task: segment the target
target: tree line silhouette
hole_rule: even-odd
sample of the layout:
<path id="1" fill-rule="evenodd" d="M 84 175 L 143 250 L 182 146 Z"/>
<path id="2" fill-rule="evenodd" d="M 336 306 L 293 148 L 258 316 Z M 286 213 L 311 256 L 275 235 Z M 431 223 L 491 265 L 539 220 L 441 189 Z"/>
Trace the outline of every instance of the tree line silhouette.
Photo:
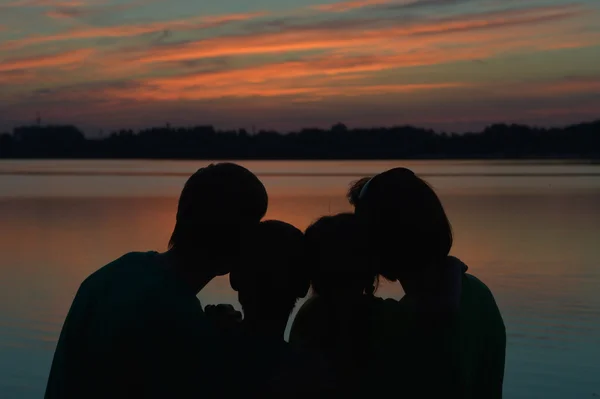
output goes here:
<path id="1" fill-rule="evenodd" d="M 468 159 L 487 158 L 508 159 L 531 158 L 579 158 L 600 159 L 600 121 L 583 123 L 560 128 L 541 128 L 522 125 L 494 124 L 477 133 L 437 133 L 432 130 L 408 126 L 384 128 L 350 129 L 340 122 L 329 129 L 308 129 L 284 134 L 266 129 L 250 135 L 245 129 L 218 131 L 213 126 L 179 127 L 168 126 L 145 129 L 136 132 L 129 130 L 116 131 L 107 137 L 95 139 L 85 137 L 81 130 L 74 126 L 26 126 L 15 128 L 12 134 L 0 134 L 0 158 L 50 158 L 191 159 Z"/>

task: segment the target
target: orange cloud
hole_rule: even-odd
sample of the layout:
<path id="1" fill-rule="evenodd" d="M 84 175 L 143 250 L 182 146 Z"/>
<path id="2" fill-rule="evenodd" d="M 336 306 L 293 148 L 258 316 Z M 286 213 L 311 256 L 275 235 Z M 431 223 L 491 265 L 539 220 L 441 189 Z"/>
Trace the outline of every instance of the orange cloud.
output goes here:
<path id="1" fill-rule="evenodd" d="M 477 30 L 517 26 L 531 26 L 538 23 L 567 19 L 583 12 L 579 7 L 539 7 L 518 11 L 485 13 L 456 18 L 422 22 L 399 26 L 375 27 L 366 27 L 359 29 L 354 25 L 346 24 L 341 27 L 331 26 L 321 26 L 284 30 L 272 33 L 265 33 L 219 37 L 181 45 L 157 48 L 136 55 L 136 62 L 147 63 L 182 61 L 214 57 L 297 52 L 302 51 L 352 49 L 372 50 L 374 46 L 385 45 L 389 48 L 403 48 L 408 37 L 431 35 L 444 35 L 451 33 L 471 32 Z M 478 36 L 477 41 L 484 41 L 484 37 Z"/>
<path id="2" fill-rule="evenodd" d="M 51 0 L 17 0 L 6 4 L 2 6 L 7 7 L 68 7 L 76 7 L 88 5 L 85 1 L 77 0 L 65 0 L 61 1 Z"/>
<path id="3" fill-rule="evenodd" d="M 294 95 L 303 97 L 346 96 L 385 93 L 397 93 L 438 89 L 466 86 L 462 83 L 390 84 L 370 84 L 365 80 L 370 77 L 368 73 L 405 65 L 432 62 L 440 57 L 440 54 L 413 54 L 409 55 L 341 57 L 339 56 L 317 57 L 296 61 L 273 63 L 238 69 L 222 70 L 178 76 L 145 79 L 137 81 L 133 88 L 118 88 L 105 94 L 120 97 L 150 100 L 193 100 L 232 97 L 250 97 L 254 96 L 269 97 Z"/>
<path id="4" fill-rule="evenodd" d="M 11 59 L 6 60 L 0 63 L 0 72 L 32 69 L 54 67 L 62 67 L 78 63 L 83 61 L 93 54 L 95 50 L 89 49 L 84 49 L 57 54 L 31 57 L 27 58 Z"/>
<path id="5" fill-rule="evenodd" d="M 360 85 L 340 87 L 283 87 L 276 84 L 237 84 L 233 83 L 227 86 L 210 86 L 185 90 L 168 91 L 161 88 L 147 86 L 134 89 L 110 89 L 103 92 L 104 96 L 140 101 L 168 101 L 185 100 L 189 101 L 215 99 L 230 97 L 244 98 L 249 97 L 267 97 L 300 96 L 308 95 L 313 97 L 375 95 L 395 93 L 405 93 L 463 87 L 467 84 L 456 82 L 447 83 L 421 84 Z"/>
<path id="6" fill-rule="evenodd" d="M 145 34 L 176 30 L 180 31 L 202 29 L 221 25 L 232 22 L 247 20 L 266 15 L 263 11 L 258 13 L 236 14 L 193 18 L 180 20 L 155 22 L 145 24 L 99 27 L 79 28 L 70 30 L 52 35 L 34 36 L 8 41 L 0 45 L 0 49 L 11 49 L 20 48 L 32 45 L 54 42 L 87 39 L 130 37 L 139 36 Z M 65 17 L 52 11 L 46 14 L 52 17 L 58 18 Z"/>
<path id="7" fill-rule="evenodd" d="M 328 12 L 343 12 L 375 5 L 386 4 L 390 3 L 392 0 L 358 0 L 356 1 L 352 1 L 340 2 L 328 4 L 317 5 L 310 7 L 316 10 Z"/>
<path id="8" fill-rule="evenodd" d="M 2 84 L 9 85 L 20 84 L 31 81 L 35 79 L 35 75 L 27 71 L 19 70 L 15 71 L 0 72 L 0 83 Z"/>
<path id="9" fill-rule="evenodd" d="M 267 64 L 246 68 L 208 72 L 179 76 L 149 79 L 144 81 L 145 84 L 169 91 L 183 90 L 199 86 L 208 87 L 219 87 L 245 83 L 256 84 L 275 81 L 296 83 L 303 79 L 314 77 L 323 77 L 326 81 L 338 75 L 345 76 L 346 80 L 358 80 L 370 77 L 368 73 L 401 67 L 432 64 L 454 60 L 471 59 L 475 57 L 485 55 L 480 52 L 475 53 L 471 50 L 466 52 L 455 51 L 450 58 L 442 52 L 426 52 L 410 54 L 356 56 L 352 57 L 332 56 L 316 58 L 310 58 L 299 61 L 295 61 Z"/>

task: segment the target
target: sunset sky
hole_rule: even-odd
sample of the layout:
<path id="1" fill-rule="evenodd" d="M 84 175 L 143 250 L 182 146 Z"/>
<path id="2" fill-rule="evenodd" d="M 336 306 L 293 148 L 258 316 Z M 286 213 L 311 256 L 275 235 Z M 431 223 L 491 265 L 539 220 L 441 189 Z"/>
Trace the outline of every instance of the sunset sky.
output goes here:
<path id="1" fill-rule="evenodd" d="M 600 118 L 600 0 L 361 0 L 342 2 L 313 0 L 0 0 L 0 131 L 34 121 L 38 111 L 44 123 L 75 123 L 91 135 L 119 127 L 136 128 L 153 125 L 213 124 L 221 128 L 273 128 L 286 130 L 344 122 L 352 127 L 409 124 L 455 131 L 480 128 L 495 121 L 556 125 Z"/>

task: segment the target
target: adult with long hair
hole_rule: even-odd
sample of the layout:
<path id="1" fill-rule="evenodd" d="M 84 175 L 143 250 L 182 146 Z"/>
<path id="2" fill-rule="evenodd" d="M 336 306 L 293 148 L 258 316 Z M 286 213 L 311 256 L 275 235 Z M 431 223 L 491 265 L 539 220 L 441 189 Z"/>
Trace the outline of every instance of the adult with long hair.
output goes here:
<path id="1" fill-rule="evenodd" d="M 506 334 L 502 317 L 491 292 L 487 286 L 467 271 L 467 267 L 457 259 L 449 256 L 453 243 L 451 224 L 440 200 L 428 183 L 406 168 L 395 168 L 371 178 L 358 181 L 349 191 L 348 198 L 355 207 L 355 213 L 365 233 L 365 247 L 377 269 L 386 279 L 400 282 L 406 294 L 399 304 L 410 316 L 409 328 L 398 332 L 405 341 L 399 350 L 404 360 L 402 372 L 413 389 L 421 391 L 420 397 L 430 397 L 442 393 L 463 398 L 501 398 L 505 360 Z"/>

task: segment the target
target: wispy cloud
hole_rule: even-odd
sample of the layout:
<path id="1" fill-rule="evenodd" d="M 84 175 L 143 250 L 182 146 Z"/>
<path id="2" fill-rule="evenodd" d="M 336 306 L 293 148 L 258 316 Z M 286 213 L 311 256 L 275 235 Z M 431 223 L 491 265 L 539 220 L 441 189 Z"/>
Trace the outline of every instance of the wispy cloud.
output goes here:
<path id="1" fill-rule="evenodd" d="M 185 31 L 190 30 L 198 30 L 260 17 L 265 15 L 264 11 L 244 14 L 233 14 L 217 16 L 197 17 L 186 19 L 145 23 L 98 27 L 89 27 L 73 29 L 54 34 L 33 36 L 28 37 L 5 42 L 4 44 L 0 44 L 0 50 L 5 49 L 14 49 L 34 45 L 55 42 L 70 41 L 88 39 L 113 38 L 118 38 L 133 37 L 152 33 L 163 32 L 169 30 Z M 59 17 L 57 13 L 50 16 Z"/>
<path id="2" fill-rule="evenodd" d="M 57 7 L 57 8 L 46 11 L 45 15 L 50 18 L 60 20 L 79 18 L 91 15 L 93 15 L 92 11 L 83 8 L 75 7 Z"/>
<path id="3" fill-rule="evenodd" d="M 326 97 L 341 96 L 380 95 L 395 93 L 405 93 L 446 89 L 467 86 L 460 82 L 445 82 L 443 83 L 404 84 L 369 85 L 357 85 L 341 87 L 312 86 L 308 87 L 286 87 L 271 83 L 267 84 L 234 84 L 197 88 L 181 91 L 166 91 L 156 87 L 147 86 L 139 87 L 134 90 L 108 90 L 102 94 L 120 98 L 141 101 L 170 101 L 185 100 L 190 101 L 216 99 L 231 97 L 237 98 L 260 97 L 279 97 L 292 96 L 301 97 L 305 96 L 321 98 Z"/>
<path id="4" fill-rule="evenodd" d="M 19 70 L 14 71 L 6 71 L 0 72 L 0 83 L 7 85 L 15 85 L 33 81 L 36 75 L 29 71 Z"/>
<path id="5" fill-rule="evenodd" d="M 78 63 L 84 61 L 94 53 L 94 49 L 82 49 L 63 53 L 47 55 L 43 55 L 25 58 L 13 59 L 8 59 L 0 61 L 0 72 L 45 68 L 54 67 L 62 67 Z"/>
<path id="6" fill-rule="evenodd" d="M 591 64 L 600 62 L 593 49 L 600 47 L 599 10 L 585 0 L 354 0 L 306 7 L 289 11 L 260 11 L 250 5 L 241 13 L 201 14 L 202 4 L 191 5 L 185 0 L 172 0 L 182 7 L 190 7 L 189 17 L 181 17 L 183 8 L 159 14 L 147 0 L 122 1 L 102 0 L 9 0 L 0 5 L 0 14 L 12 6 L 11 14 L 35 18 L 36 23 L 16 25 L 9 19 L 1 21 L 7 25 L 0 43 L 0 85 L 3 104 L 13 103 L 13 108 L 35 103 L 69 117 L 74 106 L 78 115 L 118 113 L 128 104 L 135 104 L 138 117 L 148 110 L 160 114 L 162 109 L 219 103 L 222 111 L 233 109 L 241 115 L 261 119 L 248 110 L 262 109 L 265 115 L 291 119 L 298 107 L 314 110 L 301 117 L 303 121 L 318 113 L 324 120 L 337 108 L 340 117 L 354 114 L 339 111 L 346 104 L 359 104 L 386 118 L 393 122 L 398 104 L 426 120 L 434 109 L 447 101 L 452 111 L 437 112 L 436 121 L 449 117 L 462 121 L 474 120 L 473 112 L 483 119 L 536 109 L 565 109 L 600 91 L 596 78 L 564 79 L 555 77 L 592 70 Z M 226 9 L 215 3 L 211 10 Z M 531 81 L 538 75 L 548 80 Z M 535 71 L 535 65 L 543 65 L 543 70 Z M 560 61 L 573 55 L 572 62 Z"/>
<path id="7" fill-rule="evenodd" d="M 327 4 L 316 5 L 311 7 L 312 8 L 319 11 L 332 12 L 344 12 L 348 11 L 362 8 L 370 6 L 383 4 L 387 4 L 391 2 L 391 0 L 358 0 L 356 1 L 351 1 L 339 2 Z"/>
<path id="8" fill-rule="evenodd" d="M 310 7 L 311 9 L 326 12 L 340 13 L 362 9 L 366 9 L 369 11 L 384 11 L 401 10 L 422 8 L 445 7 L 471 2 L 476 0 L 356 0 L 354 1 L 346 1 L 331 3 L 321 4 Z"/>
<path id="9" fill-rule="evenodd" d="M 0 5 L 0 8 L 4 7 L 7 8 L 18 8 L 22 7 L 26 8 L 41 7 L 78 7 L 85 6 L 91 3 L 81 0 L 17 0 L 14 1 L 5 3 L 4 5 Z"/>
<path id="10" fill-rule="evenodd" d="M 346 49 L 361 49 L 371 51 L 377 46 L 383 45 L 388 48 L 402 46 L 406 38 L 422 35 L 437 35 L 522 26 L 530 26 L 535 24 L 569 19 L 583 11 L 577 7 L 539 7 L 515 11 L 483 13 L 442 19 L 410 22 L 403 24 L 395 24 L 390 20 L 383 26 L 379 24 L 373 25 L 370 20 L 357 20 L 350 24 L 320 24 L 297 27 L 266 33 L 225 36 L 180 45 L 164 46 L 146 51 L 136 56 L 136 62 L 147 63 L 181 61 L 213 57 L 281 53 L 289 53 L 303 51 Z"/>

